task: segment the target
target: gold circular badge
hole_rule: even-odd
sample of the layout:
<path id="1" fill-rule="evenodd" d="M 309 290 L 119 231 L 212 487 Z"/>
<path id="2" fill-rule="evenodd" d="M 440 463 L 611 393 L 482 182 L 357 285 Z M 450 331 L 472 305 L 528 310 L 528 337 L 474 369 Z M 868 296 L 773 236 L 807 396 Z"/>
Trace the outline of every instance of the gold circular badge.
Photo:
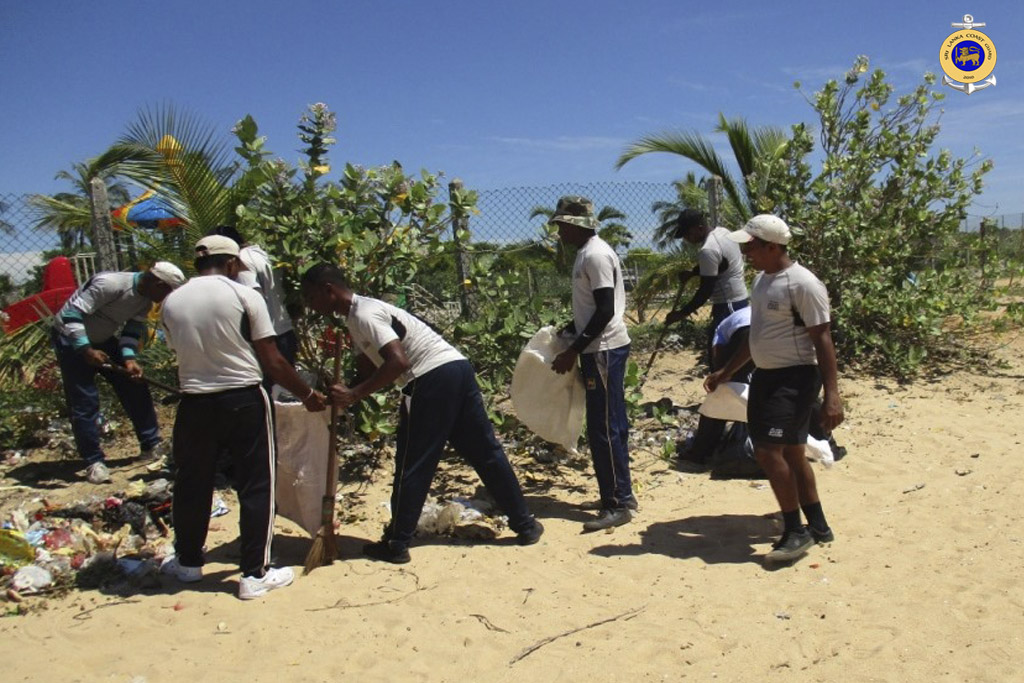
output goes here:
<path id="1" fill-rule="evenodd" d="M 997 56 L 995 45 L 987 35 L 976 28 L 958 30 L 952 33 L 944 40 L 940 49 L 940 63 L 945 74 L 954 80 L 963 83 L 976 83 L 988 77 L 995 67 Z"/>

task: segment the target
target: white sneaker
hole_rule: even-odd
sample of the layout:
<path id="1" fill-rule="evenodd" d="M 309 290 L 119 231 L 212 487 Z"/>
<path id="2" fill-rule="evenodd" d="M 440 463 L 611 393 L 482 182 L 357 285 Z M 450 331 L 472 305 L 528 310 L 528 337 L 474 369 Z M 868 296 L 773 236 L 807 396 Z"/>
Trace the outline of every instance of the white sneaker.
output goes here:
<path id="1" fill-rule="evenodd" d="M 108 468 L 101 460 L 90 465 L 89 466 L 86 471 L 86 478 L 89 483 L 96 484 L 106 483 L 111 481 L 111 476 Z"/>
<path id="2" fill-rule="evenodd" d="M 170 555 L 164 559 L 160 567 L 160 573 L 173 576 L 179 581 L 185 583 L 194 583 L 202 580 L 202 567 L 190 567 L 182 565 L 175 555 Z"/>
<path id="3" fill-rule="evenodd" d="M 238 596 L 242 600 L 256 599 L 275 589 L 286 587 L 294 581 L 294 572 L 289 566 L 280 568 L 269 568 L 262 578 L 244 576 L 240 578 Z"/>

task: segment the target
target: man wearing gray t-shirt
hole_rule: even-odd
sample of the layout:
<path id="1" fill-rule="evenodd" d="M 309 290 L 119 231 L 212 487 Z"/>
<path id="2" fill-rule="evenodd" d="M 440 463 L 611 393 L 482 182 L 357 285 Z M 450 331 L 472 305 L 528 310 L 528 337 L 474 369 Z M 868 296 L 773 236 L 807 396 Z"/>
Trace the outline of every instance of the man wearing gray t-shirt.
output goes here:
<path id="1" fill-rule="evenodd" d="M 691 277 L 700 275 L 700 283 L 690 300 L 681 308 L 666 315 L 665 324 L 671 324 L 690 316 L 707 302 L 711 302 L 711 321 L 708 331 L 708 351 L 710 360 L 711 340 L 719 323 L 732 313 L 748 306 L 749 302 L 744 276 L 743 258 L 737 243 L 728 239 L 729 231 L 721 227 L 710 228 L 704 212 L 693 209 L 685 209 L 678 217 L 674 236 L 698 247 L 697 266 L 681 275 L 681 284 L 685 284 Z"/>
<path id="2" fill-rule="evenodd" d="M 790 258 L 787 246 L 792 236 L 787 224 L 775 215 L 761 214 L 748 221 L 743 229 L 729 234 L 730 239 L 740 243 L 752 266 L 760 271 L 753 284 L 750 336 L 722 369 L 707 376 L 704 386 L 710 392 L 752 358 L 757 367 L 751 380 L 748 403 L 748 426 L 757 460 L 768 477 L 783 514 L 784 533 L 765 558 L 770 562 L 790 561 L 803 556 L 814 543 L 828 543 L 835 539 L 823 512 L 814 475 L 805 454 L 811 412 L 819 391 L 824 385 L 824 401 L 821 413 L 821 428 L 828 434 L 843 421 L 843 407 L 838 388 L 835 350 L 830 331 L 830 313 L 827 289 L 811 272 Z M 808 521 L 806 529 L 801 520 L 801 507 Z"/>

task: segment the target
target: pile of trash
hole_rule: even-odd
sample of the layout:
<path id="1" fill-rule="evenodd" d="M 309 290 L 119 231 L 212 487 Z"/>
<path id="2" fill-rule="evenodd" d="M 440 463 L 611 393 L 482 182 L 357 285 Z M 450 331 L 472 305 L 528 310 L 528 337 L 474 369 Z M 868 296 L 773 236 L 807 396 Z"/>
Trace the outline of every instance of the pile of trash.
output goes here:
<path id="1" fill-rule="evenodd" d="M 445 503 L 430 497 L 424 505 L 417 526 L 417 535 L 443 535 L 466 539 L 485 540 L 494 540 L 508 524 L 506 516 L 493 516 L 494 508 L 489 502 L 476 499 L 456 498 Z"/>
<path id="2" fill-rule="evenodd" d="M 64 507 L 51 506 L 43 500 L 35 510 L 18 509 L 11 513 L 0 529 L 0 588 L 16 612 L 24 596 L 60 592 L 75 587 L 90 589 L 95 588 L 122 595 L 131 594 L 141 589 L 160 587 L 157 561 L 170 552 L 171 483 L 164 478 L 148 483 L 135 480 L 123 494 L 80 502 Z"/>

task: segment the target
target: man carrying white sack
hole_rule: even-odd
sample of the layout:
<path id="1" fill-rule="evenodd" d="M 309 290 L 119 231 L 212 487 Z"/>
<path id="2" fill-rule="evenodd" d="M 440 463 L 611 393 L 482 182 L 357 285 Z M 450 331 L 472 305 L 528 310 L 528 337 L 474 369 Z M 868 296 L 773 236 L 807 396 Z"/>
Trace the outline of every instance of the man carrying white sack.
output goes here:
<path id="1" fill-rule="evenodd" d="M 748 406 L 748 427 L 755 449 L 755 457 L 768 477 L 784 518 L 784 533 L 765 558 L 771 563 L 798 559 L 816 543 L 830 542 L 835 539 L 823 512 L 813 471 L 805 455 L 811 412 L 819 391 L 824 385 L 824 400 L 820 424 L 827 434 L 843 421 L 843 404 L 838 389 L 836 359 L 830 329 L 830 310 L 827 289 L 810 271 L 790 259 L 787 246 L 792 236 L 788 225 L 775 215 L 763 214 L 753 217 L 741 230 L 730 233 L 729 238 L 741 244 L 741 248 L 751 265 L 761 272 L 755 277 L 752 290 L 751 326 L 748 344 L 741 347 L 724 368 L 709 375 L 703 384 L 710 393 L 752 358 L 757 368 L 752 376 Z M 801 507 L 807 517 L 808 529 L 801 522 Z"/>
<path id="2" fill-rule="evenodd" d="M 629 464 L 628 437 L 629 428 L 624 383 L 631 341 L 624 321 L 625 295 L 620 263 L 616 252 L 596 234 L 599 227 L 590 199 L 578 196 L 565 196 L 560 198 L 551 222 L 557 225 L 560 240 L 578 248 L 572 274 L 572 297 L 573 321 L 564 329 L 573 336 L 570 348 L 558 355 L 552 363 L 552 369 L 559 374 L 577 370 L 582 373 L 586 390 L 587 439 L 599 487 L 601 511 L 598 517 L 584 523 L 584 531 L 591 532 L 613 528 L 628 523 L 638 505 L 632 490 Z"/>

